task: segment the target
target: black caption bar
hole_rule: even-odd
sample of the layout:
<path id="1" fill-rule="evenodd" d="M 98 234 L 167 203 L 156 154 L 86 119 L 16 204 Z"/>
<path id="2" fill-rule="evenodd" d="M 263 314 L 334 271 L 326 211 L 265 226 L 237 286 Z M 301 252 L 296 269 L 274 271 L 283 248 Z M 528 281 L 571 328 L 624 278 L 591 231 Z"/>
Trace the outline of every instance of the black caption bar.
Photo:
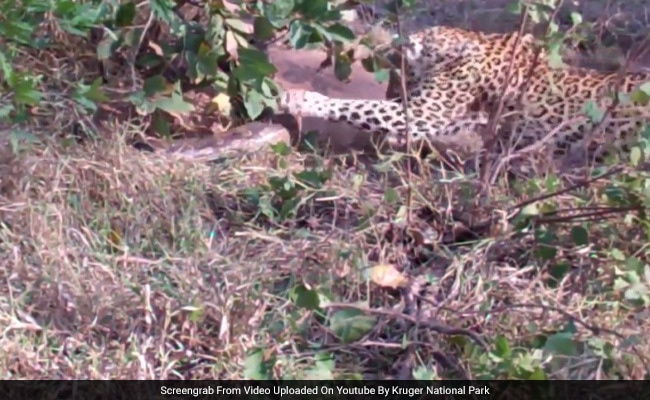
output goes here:
<path id="1" fill-rule="evenodd" d="M 402 400 L 440 399 L 549 400 L 649 400 L 650 381 L 1 381 L 0 386 L 0 398 L 15 400 L 189 400 L 207 399 L 294 400 L 312 399 L 317 400 L 370 400 L 379 399 Z"/>

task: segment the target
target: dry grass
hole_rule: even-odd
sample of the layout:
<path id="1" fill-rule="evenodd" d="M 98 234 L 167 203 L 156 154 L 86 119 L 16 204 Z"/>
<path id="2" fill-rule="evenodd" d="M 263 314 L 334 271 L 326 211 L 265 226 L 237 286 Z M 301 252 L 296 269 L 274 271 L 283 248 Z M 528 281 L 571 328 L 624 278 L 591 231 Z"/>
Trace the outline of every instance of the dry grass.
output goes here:
<path id="1" fill-rule="evenodd" d="M 267 358 L 276 360 L 268 375 L 279 377 L 401 376 L 421 367 L 440 376 L 508 376 L 468 335 L 474 331 L 492 350 L 501 337 L 555 377 L 644 377 L 648 350 L 643 334 L 647 318 L 624 306 L 612 285 L 616 266 L 604 259 L 605 248 L 564 246 L 555 260 L 543 262 L 530 254 L 535 245 L 523 235 L 486 235 L 471 242 L 415 245 L 400 233 L 402 201 L 391 202 L 393 190 L 403 199 L 406 189 L 394 169 L 385 174 L 316 163 L 306 155 L 252 157 L 211 166 L 145 155 L 117 141 L 64 149 L 55 143 L 32 147 L 17 157 L 4 159 L 0 203 L 0 250 L 3 254 L 0 317 L 2 327 L 0 369 L 4 378 L 240 378 L 251 375 L 251 351 L 261 348 Z M 329 171 L 333 176 L 319 188 L 303 187 L 296 215 L 282 221 L 259 214 L 265 207 L 252 204 L 251 187 L 305 168 L 303 163 L 314 164 L 312 171 Z M 447 204 L 463 205 L 462 180 L 451 184 L 436 183 L 426 174 L 415 177 L 415 225 L 420 232 L 449 233 Z M 414 314 L 402 314 L 404 305 L 395 294 L 369 282 L 365 270 L 370 266 L 390 263 L 412 276 L 427 275 L 434 284 L 425 296 L 433 303 L 417 327 L 409 323 Z M 346 345 L 335 339 L 327 319 L 335 309 L 351 307 L 375 318 L 364 336 Z M 551 356 L 538 342 L 574 320 L 577 331 L 571 356 Z M 333 302 L 317 311 L 296 307 L 296 290 L 303 285 L 312 288 Z M 572 264 L 558 283 L 548 279 L 568 253 Z M 613 349 L 601 355 L 593 347 L 600 341 Z M 272 190 L 260 189 L 262 206 Z M 323 353 L 334 358 L 334 365 L 322 362 Z M 460 327 L 453 336 L 435 333 Z"/>

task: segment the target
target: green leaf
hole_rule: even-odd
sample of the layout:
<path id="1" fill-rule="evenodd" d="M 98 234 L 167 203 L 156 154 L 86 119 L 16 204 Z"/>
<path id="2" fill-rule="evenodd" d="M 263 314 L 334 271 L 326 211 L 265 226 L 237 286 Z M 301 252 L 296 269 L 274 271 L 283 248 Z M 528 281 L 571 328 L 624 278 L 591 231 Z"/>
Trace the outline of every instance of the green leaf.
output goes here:
<path id="1" fill-rule="evenodd" d="M 291 153 L 292 149 L 290 145 L 283 141 L 270 145 L 273 152 L 278 155 L 283 156 L 287 156 Z"/>
<path id="2" fill-rule="evenodd" d="M 11 112 L 15 110 L 15 107 L 13 105 L 9 104 L 5 104 L 5 105 L 0 106 L 0 120 L 3 119 L 8 118 L 11 114 Z"/>
<path id="3" fill-rule="evenodd" d="M 301 49 L 305 47 L 310 41 L 311 37 L 314 32 L 314 28 L 300 21 L 296 20 L 291 23 L 289 31 L 289 40 L 292 46 L 296 49 Z"/>
<path id="4" fill-rule="evenodd" d="M 615 260 L 620 261 L 624 261 L 626 260 L 626 256 L 625 255 L 622 251 L 617 248 L 614 248 L 610 250 L 610 256 Z"/>
<path id="5" fill-rule="evenodd" d="M 284 201 L 280 210 L 278 218 L 279 220 L 278 222 L 286 220 L 286 219 L 294 217 L 298 206 L 301 201 L 301 199 L 297 197 L 292 198 Z"/>
<path id="6" fill-rule="evenodd" d="M 96 51 L 97 58 L 100 60 L 106 60 L 110 58 L 113 54 L 115 50 L 121 45 L 121 41 L 108 35 L 101 40 L 98 45 Z"/>
<path id="7" fill-rule="evenodd" d="M 136 13 L 136 6 L 134 2 L 127 2 L 121 4 L 116 12 L 115 21 L 117 27 L 122 27 L 131 26 L 135 17 Z"/>
<path id="8" fill-rule="evenodd" d="M 629 93 L 629 98 L 633 103 L 637 103 L 641 105 L 647 105 L 650 101 L 650 93 L 640 88 L 639 88 Z"/>
<path id="9" fill-rule="evenodd" d="M 389 187 L 384 192 L 384 199 L 388 204 L 393 205 L 397 204 L 401 202 L 401 198 L 399 194 L 395 188 Z"/>
<path id="10" fill-rule="evenodd" d="M 534 372 L 531 373 L 528 377 L 529 380 L 548 380 L 548 378 L 545 373 L 540 367 L 536 368 Z"/>
<path id="11" fill-rule="evenodd" d="M 589 244 L 589 233 L 584 227 L 580 226 L 574 226 L 571 230 L 571 236 L 576 246 L 585 246 Z"/>
<path id="12" fill-rule="evenodd" d="M 274 27 L 267 18 L 260 17 L 256 17 L 253 24 L 254 32 L 254 37 L 259 40 L 265 41 L 270 39 L 274 36 L 275 32 Z"/>
<path id="13" fill-rule="evenodd" d="M 174 92 L 171 97 L 163 98 L 159 98 L 152 102 L 155 107 L 169 113 L 174 114 L 183 114 L 194 111 L 194 107 L 192 104 L 185 101 L 180 93 Z"/>
<path id="14" fill-rule="evenodd" d="M 562 332 L 574 334 L 578 332 L 577 326 L 573 320 L 569 320 L 565 326 Z"/>
<path id="15" fill-rule="evenodd" d="M 287 17 L 290 15 L 294 8 L 295 4 L 294 0 L 275 0 L 271 2 L 265 2 L 262 9 L 263 13 L 263 16 L 267 18 L 269 23 L 277 28 L 282 28 L 286 25 L 287 21 Z"/>
<path id="16" fill-rule="evenodd" d="M 68 0 L 60 0 L 56 2 L 56 7 L 54 11 L 56 16 L 59 17 L 68 16 L 72 14 L 78 10 L 78 6 L 75 2 Z M 45 9 L 40 11 L 46 11 Z M 35 9 L 31 11 L 36 11 Z"/>
<path id="17" fill-rule="evenodd" d="M 418 0 L 402 0 L 401 3 L 402 8 L 408 10 L 413 10 L 413 6 L 414 8 L 417 3 L 418 5 Z"/>
<path id="18" fill-rule="evenodd" d="M 536 233 L 536 237 L 539 244 L 536 250 L 536 255 L 540 258 L 544 260 L 551 260 L 555 258 L 557 254 L 557 247 L 553 244 L 557 242 L 557 237 L 554 232 L 548 231 L 541 231 Z"/>
<path id="19" fill-rule="evenodd" d="M 146 96 L 149 97 L 156 95 L 156 94 L 165 92 L 167 88 L 167 84 L 165 78 L 160 74 L 148 78 L 144 81 L 143 85 L 143 89 Z"/>
<path id="20" fill-rule="evenodd" d="M 626 279 L 620 278 L 615 278 L 613 288 L 615 292 L 619 292 L 622 291 L 630 286 L 630 283 L 625 280 Z"/>
<path id="21" fill-rule="evenodd" d="M 376 81 L 380 83 L 382 83 L 388 81 L 390 77 L 390 70 L 388 69 L 382 69 L 384 68 L 375 70 L 373 74 Z"/>
<path id="22" fill-rule="evenodd" d="M 250 32 L 250 25 L 249 25 L 242 20 L 241 19 L 233 18 L 228 18 L 223 21 L 227 25 L 231 28 L 235 30 L 246 34 Z"/>
<path id="23" fill-rule="evenodd" d="M 75 101 L 86 109 L 91 111 L 94 112 L 98 109 L 95 103 L 83 97 L 79 96 L 75 96 Z"/>
<path id="24" fill-rule="evenodd" d="M 269 62 L 267 56 L 257 49 L 238 48 L 240 65 L 231 73 L 237 78 L 244 82 L 257 81 L 261 84 L 264 80 L 264 78 L 272 75 L 277 72 L 277 70 L 274 65 Z"/>
<path id="25" fill-rule="evenodd" d="M 585 115 L 594 123 L 599 123 L 603 119 L 605 114 L 603 110 L 594 102 L 594 101 L 590 100 L 585 103 L 584 110 Z"/>
<path id="26" fill-rule="evenodd" d="M 324 28 L 329 40 L 336 41 L 344 42 L 346 43 L 354 40 L 355 36 L 354 32 L 349 28 L 343 25 L 337 23 L 330 26 Z"/>
<path id="27" fill-rule="evenodd" d="M 506 338 L 502 336 L 500 336 L 495 340 L 496 354 L 496 355 L 505 360 L 509 359 L 512 353 L 508 342 Z"/>
<path id="28" fill-rule="evenodd" d="M 270 378 L 270 372 L 268 368 L 267 364 L 264 359 L 264 351 L 261 349 L 255 349 L 245 358 L 244 363 L 244 378 L 252 380 L 266 380 Z"/>
<path id="29" fill-rule="evenodd" d="M 548 51 L 548 62 L 551 67 L 556 68 L 561 68 L 565 66 L 562 57 L 562 50 L 563 42 L 560 40 L 556 40 L 548 43 L 547 49 Z"/>
<path id="30" fill-rule="evenodd" d="M 306 371 L 307 375 L 306 379 L 313 380 L 331 380 L 334 378 L 333 373 L 335 366 L 335 362 L 334 358 L 331 353 L 326 352 L 322 352 L 315 355 L 315 366 Z"/>
<path id="31" fill-rule="evenodd" d="M 331 176 L 331 175 L 326 172 L 322 170 L 316 169 L 306 169 L 299 172 L 293 174 L 296 179 L 301 183 L 306 186 L 310 186 L 311 188 L 320 189 L 323 185 Z"/>
<path id="32" fill-rule="evenodd" d="M 270 63 L 267 56 L 262 52 L 256 49 L 238 48 L 240 62 L 245 63 L 250 62 L 248 63 L 254 64 L 255 68 L 260 71 L 261 74 L 265 76 L 271 75 L 277 72 L 277 70 L 274 65 Z"/>
<path id="33" fill-rule="evenodd" d="M 178 19 L 174 11 L 176 4 L 174 0 L 150 0 L 149 3 L 152 11 L 156 17 L 169 25 L 173 25 Z"/>
<path id="34" fill-rule="evenodd" d="M 330 371 L 333 371 L 335 367 L 335 361 L 334 357 L 331 353 L 325 352 L 321 352 L 317 354 L 316 354 L 314 358 L 317 365 Z"/>
<path id="35" fill-rule="evenodd" d="M 554 265 L 551 267 L 549 272 L 550 278 L 549 276 L 548 283 L 549 287 L 556 288 L 558 285 L 566 276 L 571 269 L 570 265 L 565 262 Z"/>
<path id="36" fill-rule="evenodd" d="M 290 297 L 296 306 L 302 308 L 310 310 L 318 310 L 320 307 L 320 300 L 319 293 L 315 290 L 306 288 L 304 285 L 298 285 L 293 288 L 290 293 Z"/>
<path id="37" fill-rule="evenodd" d="M 297 3 L 295 7 L 295 11 L 301 13 L 304 19 L 311 19 L 318 20 L 328 13 L 328 0 L 302 0 Z"/>
<path id="38" fill-rule="evenodd" d="M 28 148 L 32 144 L 36 144 L 41 143 L 40 139 L 32 133 L 22 130 L 12 130 L 10 133 L 10 143 L 12 150 L 14 154 L 18 154 L 22 150 Z"/>
<path id="39" fill-rule="evenodd" d="M 339 80 L 344 81 L 348 80 L 352 72 L 351 63 L 347 60 L 341 57 L 336 57 L 335 62 L 334 69 L 335 75 Z"/>
<path id="40" fill-rule="evenodd" d="M 42 93 L 37 90 L 27 89 L 23 89 L 15 91 L 15 98 L 16 102 L 27 105 L 33 105 L 31 106 L 38 105 L 41 101 L 42 97 Z"/>
<path id="41" fill-rule="evenodd" d="M 11 75 L 13 75 L 13 68 L 12 64 L 5 54 L 2 52 L 0 52 L 0 68 L 4 74 L 5 78 Z"/>
<path id="42" fill-rule="evenodd" d="M 578 354 L 578 350 L 577 345 L 573 338 L 573 334 L 566 332 L 562 332 L 551 335 L 547 340 L 544 349 L 549 352 L 557 355 L 574 356 Z"/>
<path id="43" fill-rule="evenodd" d="M 536 362 L 537 360 L 529 353 L 518 353 L 514 360 L 513 365 L 517 367 L 520 370 L 531 373 L 536 369 L 538 363 Z"/>
<path id="44" fill-rule="evenodd" d="M 335 378 L 331 371 L 320 367 L 318 364 L 314 367 L 310 368 L 305 371 L 306 376 L 303 378 L 306 380 L 331 380 Z"/>
<path id="45" fill-rule="evenodd" d="M 134 92 L 127 96 L 127 99 L 137 107 L 139 108 L 143 107 L 146 102 L 146 96 L 143 89 L 138 91 Z"/>
<path id="46" fill-rule="evenodd" d="M 165 62 L 164 58 L 156 54 L 150 53 L 145 53 L 138 56 L 136 60 L 136 64 L 138 67 L 149 68 L 153 68 L 157 67 L 162 66 Z"/>
<path id="47" fill-rule="evenodd" d="M 198 54 L 194 60 L 195 62 L 194 66 L 196 74 L 196 76 L 199 80 L 206 79 L 214 79 L 219 76 L 222 72 L 219 68 L 218 63 L 220 52 L 215 50 L 202 54 Z"/>
<path id="48" fill-rule="evenodd" d="M 98 77 L 93 82 L 88 88 L 84 95 L 87 98 L 97 103 L 106 102 L 110 100 L 108 96 L 103 92 L 102 85 L 103 81 L 102 78 Z"/>
<path id="49" fill-rule="evenodd" d="M 413 370 L 413 378 L 416 380 L 427 380 L 427 381 L 436 379 L 437 377 L 436 373 L 432 370 L 426 367 L 422 366 L 419 366 Z"/>
<path id="50" fill-rule="evenodd" d="M 532 203 L 523 207 L 520 212 L 522 216 L 534 216 L 539 214 L 539 210 L 537 204 L 538 203 Z"/>
<path id="51" fill-rule="evenodd" d="M 642 152 L 640 148 L 641 147 L 635 146 L 630 151 L 630 162 L 632 166 L 636 167 L 640 165 L 642 156 Z"/>
<path id="52" fill-rule="evenodd" d="M 624 299 L 631 301 L 635 301 L 644 300 L 644 303 L 650 293 L 649 292 L 647 286 L 644 284 L 635 283 L 630 286 L 624 293 Z"/>
<path id="53" fill-rule="evenodd" d="M 572 25 L 575 27 L 579 25 L 583 22 L 583 18 L 582 18 L 581 14 L 580 14 L 576 12 L 572 12 L 570 16 L 572 21 Z"/>
<path id="54" fill-rule="evenodd" d="M 506 10 L 511 13 L 519 15 L 523 10 L 523 6 L 522 2 L 517 0 L 507 5 Z"/>
<path id="55" fill-rule="evenodd" d="M 169 122 L 166 116 L 159 110 L 155 110 L 152 115 L 151 125 L 154 131 L 161 135 L 163 137 L 171 137 L 171 131 Z"/>
<path id="56" fill-rule="evenodd" d="M 13 88 L 15 102 L 19 104 L 30 105 L 38 105 L 40 102 L 42 97 L 42 93 L 36 89 L 36 79 L 25 76 L 16 76 L 16 79 L 9 85 Z"/>
<path id="57" fill-rule="evenodd" d="M 541 245 L 536 249 L 536 254 L 540 259 L 545 260 L 553 260 L 557 255 L 557 248 L 545 245 Z"/>
<path id="58" fill-rule="evenodd" d="M 276 97 L 281 91 L 276 82 L 272 79 L 268 77 L 265 77 L 262 83 L 262 94 L 270 99 Z"/>
<path id="59" fill-rule="evenodd" d="M 339 338 L 344 343 L 352 343 L 362 338 L 370 332 L 376 323 L 376 319 L 374 316 L 364 315 L 361 310 L 353 309 L 343 309 L 335 312 L 330 316 L 329 323 L 329 327 L 333 334 Z"/>
<path id="60" fill-rule="evenodd" d="M 636 275 L 640 275 L 643 271 L 646 265 L 642 260 L 637 257 L 628 257 L 625 261 L 625 267 L 627 271 L 633 271 Z"/>
<path id="61" fill-rule="evenodd" d="M 260 116 L 264 110 L 264 99 L 258 91 L 250 90 L 245 93 L 244 98 L 244 104 L 248 117 L 254 120 Z"/>

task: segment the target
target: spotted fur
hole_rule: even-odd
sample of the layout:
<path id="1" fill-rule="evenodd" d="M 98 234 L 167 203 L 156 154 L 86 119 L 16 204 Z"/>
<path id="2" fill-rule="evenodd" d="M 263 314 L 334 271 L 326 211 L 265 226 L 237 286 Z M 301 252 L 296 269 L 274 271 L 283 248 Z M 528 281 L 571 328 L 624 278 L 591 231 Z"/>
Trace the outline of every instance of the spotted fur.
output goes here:
<path id="1" fill-rule="evenodd" d="M 405 145 L 407 117 L 412 143 L 429 141 L 465 155 L 475 154 L 483 148 L 481 133 L 489 113 L 495 109 L 502 94 L 505 128 L 500 130 L 502 138 L 506 136 L 515 150 L 545 140 L 545 147 L 554 158 L 585 150 L 607 143 L 622 145 L 636 133 L 650 114 L 650 108 L 622 100 L 599 125 L 584 114 L 585 104 L 590 101 L 603 110 L 612 104 L 614 90 L 618 87 L 620 92 L 629 93 L 650 79 L 650 73 L 602 73 L 594 70 L 575 68 L 551 68 L 545 52 L 539 52 L 534 37 L 528 34 L 520 36 L 516 33 L 488 34 L 441 26 L 427 29 L 410 36 L 405 47 L 407 64 L 406 84 L 408 104 L 406 118 L 401 96 L 391 100 L 349 100 L 329 98 L 315 92 L 287 91 L 280 101 L 280 106 L 292 113 L 343 121 L 363 130 L 383 133 L 391 144 L 401 146 Z"/>

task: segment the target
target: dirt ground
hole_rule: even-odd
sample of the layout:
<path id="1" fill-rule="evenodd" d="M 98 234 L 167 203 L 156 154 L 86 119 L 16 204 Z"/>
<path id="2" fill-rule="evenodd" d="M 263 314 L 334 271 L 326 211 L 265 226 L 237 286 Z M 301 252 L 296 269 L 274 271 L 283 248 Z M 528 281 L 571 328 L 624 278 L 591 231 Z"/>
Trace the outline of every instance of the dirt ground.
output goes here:
<path id="1" fill-rule="evenodd" d="M 105 138 L 80 144 L 65 140 L 77 120 L 92 126 L 90 119 L 78 114 L 65 90 L 51 91 L 45 98 L 51 109 L 35 110 L 35 118 L 24 126 L 2 129 L 32 133 L 39 140 L 10 142 L 0 150 L 0 255 L 0 347 L 0 378 L 101 379 L 431 379 L 454 378 L 499 379 L 647 379 L 650 375 L 650 348 L 647 338 L 647 239 L 632 212 L 604 214 L 614 206 L 602 205 L 605 191 L 622 185 L 612 175 L 563 192 L 557 177 L 539 177 L 516 187 L 500 182 L 489 190 L 489 197 L 477 196 L 477 179 L 424 163 L 406 171 L 403 160 L 387 157 L 370 164 L 282 146 L 209 164 L 135 150 L 126 140 L 143 134 L 137 115 L 114 111 L 100 121 Z M 269 54 L 279 71 L 275 79 L 285 88 L 307 89 L 342 98 L 384 98 L 386 87 L 356 65 L 350 83 L 337 82 L 331 70 L 316 72 L 324 53 L 271 48 Z M 438 23 L 488 30 L 512 30 L 518 20 L 503 12 L 504 1 L 430 1 L 407 22 L 407 30 Z M 647 22 L 638 20 L 648 6 L 644 1 L 600 3 L 576 1 L 573 5 L 588 19 L 602 18 L 604 28 L 625 24 L 647 28 Z M 368 145 L 368 138 L 344 124 L 307 119 L 302 127 L 330 140 L 337 153 L 349 154 Z M 48 53 L 28 61 L 52 76 L 52 88 L 62 76 L 73 81 L 84 68 L 82 60 L 61 60 Z M 527 227 L 523 219 L 512 219 L 514 209 L 531 198 L 559 192 L 535 204 L 541 210 L 553 209 L 554 222 L 541 219 Z M 218 119 L 208 120 L 195 119 L 211 132 Z M 561 218 L 566 215 L 596 213 L 598 218 Z"/>

